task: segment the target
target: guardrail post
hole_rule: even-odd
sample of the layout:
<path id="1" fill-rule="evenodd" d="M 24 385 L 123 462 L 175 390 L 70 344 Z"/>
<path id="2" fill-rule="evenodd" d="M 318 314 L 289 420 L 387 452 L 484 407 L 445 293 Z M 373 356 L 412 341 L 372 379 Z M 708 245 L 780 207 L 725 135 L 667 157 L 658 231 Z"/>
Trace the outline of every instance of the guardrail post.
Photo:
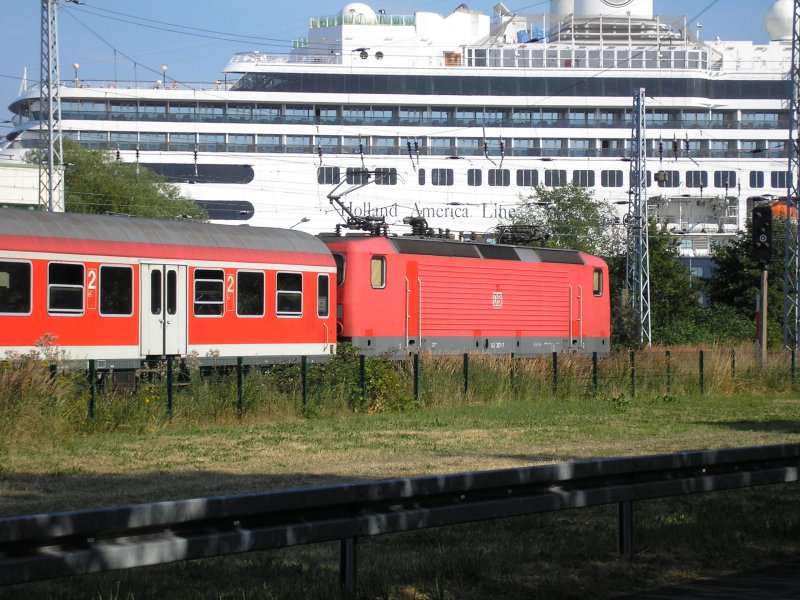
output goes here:
<path id="1" fill-rule="evenodd" d="M 465 397 L 468 392 L 469 370 L 469 354 L 464 352 L 463 357 L 463 393 Z"/>
<path id="2" fill-rule="evenodd" d="M 558 352 L 552 352 L 552 364 L 553 380 L 552 385 L 553 395 L 556 395 L 558 391 Z"/>
<path id="3" fill-rule="evenodd" d="M 623 501 L 618 504 L 619 526 L 619 550 L 620 554 L 629 557 L 633 554 L 633 506 L 632 501 Z"/>
<path id="4" fill-rule="evenodd" d="M 90 392 L 88 411 L 88 418 L 93 420 L 95 416 L 96 396 L 96 363 L 94 359 L 90 359 L 89 362 L 89 369 L 88 373 Z"/>
<path id="5" fill-rule="evenodd" d="M 636 388 L 635 365 L 635 352 L 630 350 L 630 371 L 631 391 L 632 397 L 636 397 Z"/>
<path id="6" fill-rule="evenodd" d="M 414 392 L 414 398 L 415 402 L 419 402 L 420 390 L 420 357 L 418 352 L 413 355 L 413 362 Z"/>
<path id="7" fill-rule="evenodd" d="M 169 418 L 171 418 L 173 413 L 174 375 L 174 358 L 170 356 L 167 359 L 167 413 Z"/>
<path id="8" fill-rule="evenodd" d="M 699 378 L 700 392 L 702 396 L 704 393 L 704 351 L 700 349 L 699 354 Z"/>
<path id="9" fill-rule="evenodd" d="M 243 357 L 237 357 L 236 371 L 237 391 L 237 413 L 240 418 L 243 413 L 244 396 L 243 367 Z"/>
<path id="10" fill-rule="evenodd" d="M 594 391 L 597 391 L 598 387 L 598 354 L 596 351 L 592 353 L 592 382 Z"/>
<path id="11" fill-rule="evenodd" d="M 357 538 L 345 538 L 340 541 L 340 583 L 343 597 L 348 598 L 353 597 L 355 591 L 357 563 L 356 546 Z"/>
<path id="12" fill-rule="evenodd" d="M 302 400 L 302 409 L 305 414 L 308 402 L 308 385 L 307 378 L 308 364 L 308 360 L 307 356 L 301 356 L 301 378 Z"/>

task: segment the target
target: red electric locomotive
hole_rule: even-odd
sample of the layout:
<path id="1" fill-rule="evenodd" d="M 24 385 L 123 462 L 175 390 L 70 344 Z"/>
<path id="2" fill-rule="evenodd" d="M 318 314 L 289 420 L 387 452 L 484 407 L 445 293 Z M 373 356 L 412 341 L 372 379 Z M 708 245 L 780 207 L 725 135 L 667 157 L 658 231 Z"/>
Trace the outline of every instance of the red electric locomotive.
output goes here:
<path id="1" fill-rule="evenodd" d="M 408 237 L 354 236 L 339 237 L 321 236 L 336 258 L 338 273 L 337 327 L 340 341 L 348 341 L 365 352 L 403 354 L 419 352 L 448 353 L 475 352 L 528 355 L 565 350 L 604 354 L 609 353 L 610 313 L 607 266 L 601 259 L 577 251 L 536 248 Z"/>
<path id="2" fill-rule="evenodd" d="M 9 352 L 27 353 L 39 346 L 53 345 L 68 359 L 99 359 L 98 367 L 131 368 L 150 358 L 196 354 L 201 363 L 207 359 L 217 362 L 239 356 L 260 359 L 281 356 L 317 356 L 335 354 L 335 263 L 325 245 L 316 237 L 297 231 L 91 215 L 32 212 L 0 209 L 0 359 Z"/>

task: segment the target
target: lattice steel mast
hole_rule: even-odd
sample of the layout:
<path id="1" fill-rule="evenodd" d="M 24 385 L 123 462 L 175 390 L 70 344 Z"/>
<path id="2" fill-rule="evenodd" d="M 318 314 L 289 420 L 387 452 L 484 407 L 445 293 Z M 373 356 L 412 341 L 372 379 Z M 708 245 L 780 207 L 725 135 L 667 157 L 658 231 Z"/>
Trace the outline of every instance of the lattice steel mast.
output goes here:
<path id="1" fill-rule="evenodd" d="M 61 184 L 61 174 L 63 166 L 63 150 L 60 123 L 59 124 L 61 108 L 59 87 L 60 81 L 57 20 L 57 8 L 58 0 L 42 0 L 41 13 L 40 119 L 39 190 L 39 209 L 53 211 L 63 211 L 63 188 Z"/>
<path id="2" fill-rule="evenodd" d="M 800 335 L 800 312 L 798 308 L 798 286 L 800 286 L 800 261 L 798 257 L 800 250 L 800 230 L 797 219 L 798 197 L 800 190 L 800 0 L 795 0 L 793 10 L 793 26 L 790 74 L 789 123 L 789 155 L 787 181 L 787 199 L 784 284 L 784 336 L 783 343 L 786 348 L 797 348 Z"/>
<path id="3" fill-rule="evenodd" d="M 630 178 L 631 186 L 627 220 L 627 236 L 626 281 L 630 304 L 634 310 L 637 320 L 637 333 L 640 343 L 651 345 L 650 289 L 647 198 L 645 127 L 645 89 L 639 89 L 633 96 L 631 151 L 631 167 Z"/>

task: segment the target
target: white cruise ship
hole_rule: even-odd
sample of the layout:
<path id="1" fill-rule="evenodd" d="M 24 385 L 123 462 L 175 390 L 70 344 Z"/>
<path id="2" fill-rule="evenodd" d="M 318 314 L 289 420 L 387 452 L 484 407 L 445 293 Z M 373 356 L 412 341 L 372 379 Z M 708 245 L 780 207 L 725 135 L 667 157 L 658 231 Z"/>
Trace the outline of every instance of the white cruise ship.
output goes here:
<path id="1" fill-rule="evenodd" d="M 300 228 L 312 232 L 330 231 L 343 218 L 328 196 L 335 193 L 354 217 L 383 217 L 391 232 L 407 233 L 406 217 L 423 217 L 431 228 L 458 232 L 485 232 L 512 218 L 520 201 L 531 196 L 534 186 L 583 185 L 626 213 L 630 187 L 631 116 L 634 91 L 645 89 L 649 216 L 682 239 L 683 254 L 706 257 L 711 243 L 742 228 L 751 196 L 786 195 L 789 143 L 788 112 L 792 1 L 778 0 L 765 16 L 770 43 L 700 41 L 687 19 L 654 15 L 653 0 L 551 0 L 549 14 L 515 15 L 498 3 L 491 17 L 458 5 L 450 14 L 391 15 L 361 3 L 348 3 L 338 14 L 311 19 L 308 37 L 296 41 L 290 54 L 240 53 L 229 61 L 220 80 L 201 87 L 165 80 L 145 85 L 126 81 L 63 81 L 60 88 L 63 135 L 88 146 L 113 149 L 123 161 L 137 162 L 162 174 L 208 210 L 213 222 Z M 10 105 L 16 124 L 4 143 L 3 154 L 19 156 L 37 144 L 39 89 L 32 86 Z"/>

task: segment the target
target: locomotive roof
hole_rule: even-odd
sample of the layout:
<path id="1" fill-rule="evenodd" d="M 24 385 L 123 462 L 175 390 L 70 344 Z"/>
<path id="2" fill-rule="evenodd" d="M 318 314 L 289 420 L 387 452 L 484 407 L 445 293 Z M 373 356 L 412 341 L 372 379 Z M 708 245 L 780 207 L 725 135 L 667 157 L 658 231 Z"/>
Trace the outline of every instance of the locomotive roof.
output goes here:
<path id="1" fill-rule="evenodd" d="M 572 264 L 586 264 L 580 251 L 548 248 L 541 248 L 463 241 L 435 239 L 409 236 L 405 237 L 397 237 L 379 238 L 364 236 L 355 236 L 337 237 L 324 235 L 323 239 L 330 242 L 384 239 L 388 241 L 399 254 L 410 254 L 515 261 Z"/>
<path id="2" fill-rule="evenodd" d="M 0 235 L 12 235 L 111 242 L 167 245 L 283 252 L 296 252 L 329 255 L 327 248 L 317 237 L 298 231 L 273 228 L 221 225 L 184 221 L 177 221 L 75 213 L 54 213 L 13 209 L 0 209 Z"/>

